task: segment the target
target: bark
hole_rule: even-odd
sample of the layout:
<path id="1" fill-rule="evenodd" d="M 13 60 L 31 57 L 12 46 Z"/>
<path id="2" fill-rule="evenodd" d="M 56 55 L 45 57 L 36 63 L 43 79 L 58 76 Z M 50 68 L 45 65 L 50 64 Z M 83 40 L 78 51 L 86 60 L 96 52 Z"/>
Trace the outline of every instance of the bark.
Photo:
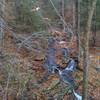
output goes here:
<path id="1" fill-rule="evenodd" d="M 16 14 L 16 18 L 19 18 L 20 13 L 21 1 L 22 0 L 16 0 L 15 2 Z"/>
<path id="2" fill-rule="evenodd" d="M 92 35 L 93 37 L 92 36 L 93 41 L 92 46 L 96 46 L 96 9 L 94 12 L 95 21 L 94 22 L 94 27 Z"/>
<path id="3" fill-rule="evenodd" d="M 75 31 L 76 27 L 76 14 L 77 16 L 76 7 L 76 0 L 73 0 L 73 28 Z"/>
<path id="4" fill-rule="evenodd" d="M 63 19 L 64 21 L 65 19 L 65 1 L 63 0 L 61 0 L 61 15 Z M 67 31 L 65 30 L 66 26 L 64 22 L 62 26 L 63 28 L 63 32 Z"/>
<path id="5" fill-rule="evenodd" d="M 89 71 L 88 73 L 89 69 L 89 40 L 91 25 L 92 19 L 95 7 L 96 7 L 97 0 L 93 0 L 92 5 L 90 10 L 90 5 L 89 7 L 88 18 L 87 25 L 85 29 L 84 36 L 84 45 L 83 43 L 84 47 L 83 50 L 84 48 L 83 62 L 83 70 L 84 68 L 83 75 L 83 100 L 88 100 L 88 75 Z"/>
<path id="6" fill-rule="evenodd" d="M 76 22 L 75 20 L 75 32 L 77 37 L 77 41 L 78 55 L 78 61 L 80 58 L 81 51 L 81 47 L 80 34 L 80 0 L 75 0 L 75 13 L 76 11 L 75 16 L 76 14 L 75 18 Z"/>
<path id="7" fill-rule="evenodd" d="M 0 52 L 2 49 L 3 43 L 4 31 L 4 21 L 2 17 L 4 14 L 5 7 L 4 3 L 5 5 L 5 0 L 1 0 L 3 1 L 0 1 Z"/>

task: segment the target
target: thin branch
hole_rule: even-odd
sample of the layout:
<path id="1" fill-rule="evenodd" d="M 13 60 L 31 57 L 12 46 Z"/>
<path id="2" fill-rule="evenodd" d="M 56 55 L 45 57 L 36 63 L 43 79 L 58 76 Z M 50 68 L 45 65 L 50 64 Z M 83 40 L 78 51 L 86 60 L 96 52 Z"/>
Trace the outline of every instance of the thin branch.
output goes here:
<path id="1" fill-rule="evenodd" d="M 8 90 L 10 79 L 10 72 L 8 75 L 7 84 L 5 90 L 5 94 L 3 100 L 7 100 Z"/>
<path id="2" fill-rule="evenodd" d="M 73 32 L 70 28 L 69 26 L 60 14 L 56 7 L 55 6 L 52 0 L 49 0 L 53 7 L 56 13 L 57 14 L 64 24 L 65 25 L 67 26 L 67 31 L 71 33 L 72 35 L 73 33 Z"/>

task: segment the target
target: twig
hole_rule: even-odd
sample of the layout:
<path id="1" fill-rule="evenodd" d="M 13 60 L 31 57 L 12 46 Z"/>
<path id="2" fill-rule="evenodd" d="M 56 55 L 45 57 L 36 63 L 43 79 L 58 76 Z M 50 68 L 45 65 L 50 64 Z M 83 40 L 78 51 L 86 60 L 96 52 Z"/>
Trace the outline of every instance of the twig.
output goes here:
<path id="1" fill-rule="evenodd" d="M 19 47 L 19 49 L 20 49 L 22 45 L 34 36 L 34 34 L 32 34 L 32 35 L 28 37 L 24 40 L 22 42 Z M 39 31 L 41 32 L 36 32 L 36 34 L 46 32 L 44 31 Z"/>

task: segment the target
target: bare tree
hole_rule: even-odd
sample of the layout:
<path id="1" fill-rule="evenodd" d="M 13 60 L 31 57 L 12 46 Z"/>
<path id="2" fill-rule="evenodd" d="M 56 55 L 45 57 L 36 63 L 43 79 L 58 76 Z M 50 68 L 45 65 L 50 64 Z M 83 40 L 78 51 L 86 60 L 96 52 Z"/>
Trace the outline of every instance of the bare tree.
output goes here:
<path id="1" fill-rule="evenodd" d="M 84 36 L 84 42 L 83 47 L 84 51 L 83 60 L 83 70 L 84 68 L 83 77 L 83 100 L 89 100 L 87 99 L 88 97 L 88 77 L 89 63 L 89 39 L 91 26 L 92 20 L 93 15 L 95 7 L 96 7 L 97 0 L 93 0 L 91 8 L 90 7 L 90 3 L 89 5 L 90 1 L 88 0 L 88 7 L 89 9 L 88 14 L 88 18 L 87 25 L 85 29 Z"/>

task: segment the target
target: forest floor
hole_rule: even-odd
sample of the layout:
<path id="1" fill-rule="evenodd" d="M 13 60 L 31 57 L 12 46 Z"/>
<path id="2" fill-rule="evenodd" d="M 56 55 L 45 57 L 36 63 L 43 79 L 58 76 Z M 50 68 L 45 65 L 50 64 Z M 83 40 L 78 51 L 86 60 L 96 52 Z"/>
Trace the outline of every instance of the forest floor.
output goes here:
<path id="1" fill-rule="evenodd" d="M 69 90 L 68 92 L 68 86 L 66 86 L 62 81 L 61 83 L 57 75 L 51 75 L 48 79 L 48 80 L 40 84 L 37 83 L 37 81 L 41 79 L 45 73 L 46 72 L 43 68 L 43 60 L 45 56 L 45 51 L 39 51 L 34 50 L 34 52 L 32 51 L 28 51 L 25 47 L 17 48 L 19 47 L 15 44 L 18 43 L 12 38 L 9 35 L 5 37 L 3 48 L 3 52 L 1 52 L 0 57 L 0 100 L 72 100 L 70 99 L 74 100 L 71 94 Z M 100 48 L 94 48 L 94 47 L 90 49 L 90 58 L 89 77 L 89 87 L 88 92 L 89 90 L 89 100 L 100 100 L 100 69 L 98 69 L 98 67 L 100 68 Z M 83 72 L 78 70 L 75 73 L 75 79 L 77 83 L 77 84 L 82 81 L 82 76 Z M 41 45 L 42 47 L 42 48 L 46 49 L 46 43 L 45 41 L 41 43 L 42 39 L 41 42 L 38 38 L 34 38 L 33 42 L 36 46 Z M 82 84 L 80 84 L 77 90 L 81 95 L 82 93 Z M 80 66 L 82 69 L 82 65 L 80 61 Z"/>

